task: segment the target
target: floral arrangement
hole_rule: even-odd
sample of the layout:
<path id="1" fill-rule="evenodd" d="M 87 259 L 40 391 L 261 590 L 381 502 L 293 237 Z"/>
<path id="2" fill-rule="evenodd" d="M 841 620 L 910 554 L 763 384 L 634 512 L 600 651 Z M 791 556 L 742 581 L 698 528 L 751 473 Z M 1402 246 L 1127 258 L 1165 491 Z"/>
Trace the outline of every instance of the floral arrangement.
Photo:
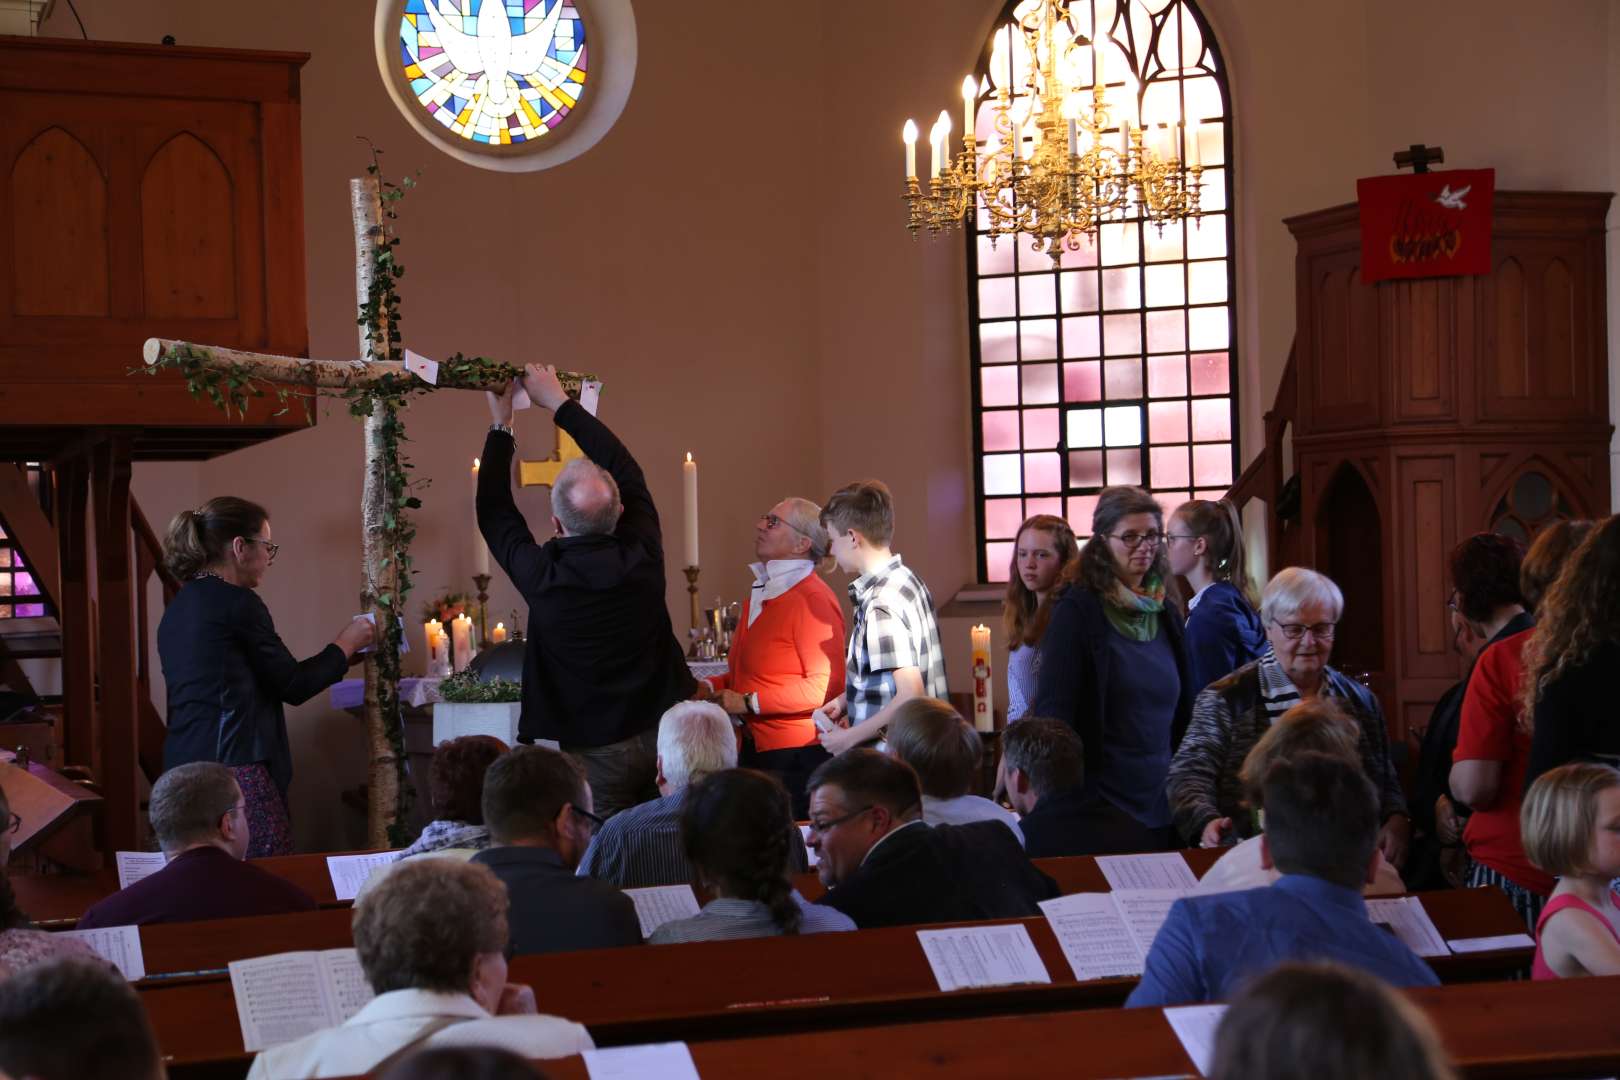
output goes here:
<path id="1" fill-rule="evenodd" d="M 521 683 L 501 677 L 482 682 L 474 671 L 468 669 L 447 677 L 438 684 L 437 693 L 442 702 L 457 704 L 490 703 L 515 703 L 521 701 Z"/>
<path id="2" fill-rule="evenodd" d="M 477 610 L 476 600 L 468 594 L 461 592 L 449 592 L 428 601 L 423 610 L 421 621 L 437 620 L 446 626 L 447 630 L 451 621 L 463 613 L 473 618 Z"/>

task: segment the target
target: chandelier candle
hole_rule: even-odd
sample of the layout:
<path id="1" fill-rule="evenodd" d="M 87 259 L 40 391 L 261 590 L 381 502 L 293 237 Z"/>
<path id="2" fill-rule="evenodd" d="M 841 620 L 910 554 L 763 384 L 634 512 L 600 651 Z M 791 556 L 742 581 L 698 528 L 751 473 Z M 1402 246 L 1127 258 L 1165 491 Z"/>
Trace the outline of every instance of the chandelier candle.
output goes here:
<path id="1" fill-rule="evenodd" d="M 991 662 L 991 632 L 986 625 L 978 625 L 971 628 L 972 661 L 971 666 L 974 683 L 974 707 L 973 724 L 976 731 L 983 733 L 991 732 L 994 728 L 992 671 Z"/>

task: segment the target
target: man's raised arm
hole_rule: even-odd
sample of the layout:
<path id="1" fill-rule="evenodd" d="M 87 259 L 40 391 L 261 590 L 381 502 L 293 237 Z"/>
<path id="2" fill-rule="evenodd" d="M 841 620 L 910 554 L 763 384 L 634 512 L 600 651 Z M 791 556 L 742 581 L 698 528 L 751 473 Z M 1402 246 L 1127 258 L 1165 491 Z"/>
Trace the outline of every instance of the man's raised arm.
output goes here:
<path id="1" fill-rule="evenodd" d="M 628 450 L 607 426 L 570 398 L 563 389 L 553 367 L 530 364 L 526 368 L 523 384 L 532 401 L 553 412 L 556 426 L 571 436 L 591 461 L 608 471 L 618 486 L 623 509 L 616 532 L 638 537 L 657 554 L 661 553 L 661 531 L 657 512 L 642 469 Z"/>

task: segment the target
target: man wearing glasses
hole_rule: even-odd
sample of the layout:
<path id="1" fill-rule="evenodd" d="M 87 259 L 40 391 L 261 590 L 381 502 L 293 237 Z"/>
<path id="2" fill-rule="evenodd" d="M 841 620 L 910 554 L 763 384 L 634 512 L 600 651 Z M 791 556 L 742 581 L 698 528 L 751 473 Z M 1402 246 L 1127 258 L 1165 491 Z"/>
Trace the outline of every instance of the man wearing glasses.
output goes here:
<path id="1" fill-rule="evenodd" d="M 602 819 L 593 812 L 591 789 L 581 768 L 572 758 L 549 748 L 519 745 L 495 760 L 487 770 L 482 798 L 483 815 L 494 845 L 470 860 L 487 865 L 506 886 L 510 900 L 511 951 L 523 955 L 640 944 L 642 938 L 634 904 L 622 891 L 604 882 L 574 874 Z"/>
<path id="2" fill-rule="evenodd" d="M 831 551 L 828 535 L 820 522 L 821 507 L 805 498 L 786 498 L 755 523 L 754 582 L 730 650 L 728 673 L 707 680 L 722 708 L 743 722 L 741 765 L 775 774 L 789 791 L 796 819 L 806 814 L 805 783 L 811 771 L 829 756 L 821 747 L 811 713 L 824 702 L 843 695 L 845 682 L 843 655 L 845 623 L 837 597 L 815 570 Z"/>
<path id="3" fill-rule="evenodd" d="M 817 872 L 829 891 L 818 902 L 847 914 L 862 929 L 918 923 L 966 921 L 1039 915 L 1038 901 L 1059 895 L 1056 883 L 1030 863 L 1014 833 L 999 820 L 930 827 L 921 818 L 921 786 L 912 766 L 872 749 L 856 747 L 826 762 L 810 778 L 809 844 L 818 854 Z"/>

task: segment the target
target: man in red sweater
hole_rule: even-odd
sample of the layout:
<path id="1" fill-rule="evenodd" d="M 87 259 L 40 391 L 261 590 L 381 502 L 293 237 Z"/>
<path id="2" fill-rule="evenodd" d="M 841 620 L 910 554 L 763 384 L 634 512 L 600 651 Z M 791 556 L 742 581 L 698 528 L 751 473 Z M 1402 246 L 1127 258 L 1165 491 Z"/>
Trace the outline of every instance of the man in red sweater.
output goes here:
<path id="1" fill-rule="evenodd" d="M 756 562 L 750 566 L 756 578 L 732 643 L 727 674 L 709 679 L 721 707 L 744 722 L 744 743 L 738 764 L 777 774 L 792 795 L 796 818 L 807 815 L 806 779 L 826 757 L 810 714 L 824 702 L 844 694 L 844 619 L 837 597 L 815 570 L 829 552 L 829 539 L 819 520 L 820 507 L 805 498 L 787 498 L 756 522 Z"/>

